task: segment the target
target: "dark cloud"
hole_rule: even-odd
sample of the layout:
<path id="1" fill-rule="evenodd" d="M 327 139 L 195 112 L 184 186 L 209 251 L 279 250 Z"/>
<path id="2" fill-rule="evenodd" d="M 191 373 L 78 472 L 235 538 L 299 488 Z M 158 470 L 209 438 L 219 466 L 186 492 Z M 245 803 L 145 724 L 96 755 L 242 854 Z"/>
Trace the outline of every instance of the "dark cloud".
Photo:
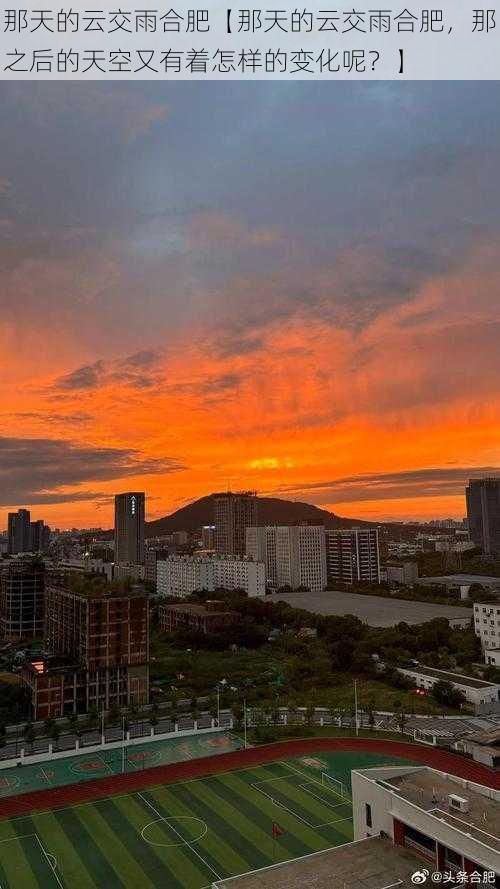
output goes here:
<path id="1" fill-rule="evenodd" d="M 453 467 L 449 468 L 429 468 L 391 473 L 374 474 L 353 476 L 297 486 L 284 486 L 276 489 L 274 493 L 298 496 L 303 495 L 316 504 L 344 502 L 374 501 L 392 499 L 401 499 L 417 497 L 431 497 L 463 494 L 469 479 L 500 475 L 500 467 Z"/>
<path id="2" fill-rule="evenodd" d="M 92 446 L 58 439 L 12 438 L 2 437 L 0 441 L 0 504 L 4 506 L 23 504 L 56 503 L 97 499 L 107 496 L 97 491 L 79 491 L 78 486 L 87 483 L 102 482 L 136 476 L 155 474 L 160 475 L 179 471 L 185 468 L 173 458 L 152 458 L 143 456 L 137 450 Z M 66 488 L 77 488 L 74 492 Z"/>
<path id="3" fill-rule="evenodd" d="M 55 384 L 57 388 L 72 390 L 89 389 L 98 388 L 101 383 L 105 366 L 103 361 L 98 361 L 92 364 L 83 366 L 70 373 L 59 378 Z"/>
<path id="4" fill-rule="evenodd" d="M 75 414 L 64 414 L 37 412 L 16 412 L 5 416 L 23 420 L 31 420 L 43 423 L 56 423 L 74 425 L 84 424 L 88 421 L 92 419 L 91 415 L 83 412 Z"/>
<path id="5" fill-rule="evenodd" d="M 116 383 L 127 385 L 137 389 L 150 388 L 158 382 L 158 376 L 154 371 L 161 358 L 160 353 L 152 350 L 145 350 L 119 360 L 106 362 L 100 359 L 92 364 L 82 366 L 71 372 L 56 379 L 52 387 L 52 391 L 65 390 L 92 390 Z"/>

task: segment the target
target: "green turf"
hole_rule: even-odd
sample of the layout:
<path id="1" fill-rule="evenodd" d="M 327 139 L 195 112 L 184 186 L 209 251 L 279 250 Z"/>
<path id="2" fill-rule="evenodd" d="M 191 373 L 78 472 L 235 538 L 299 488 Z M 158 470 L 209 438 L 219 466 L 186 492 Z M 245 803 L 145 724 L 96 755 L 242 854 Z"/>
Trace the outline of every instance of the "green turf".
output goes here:
<path id="1" fill-rule="evenodd" d="M 350 800 L 321 785 L 321 770 L 326 763 L 329 773 L 348 785 L 350 768 L 405 762 L 379 755 L 323 754 L 309 756 L 178 783 L 0 823 L 0 889 L 103 889 L 204 889 L 218 879 L 311 853 L 353 840 Z M 284 833 L 273 843 L 272 822 L 278 823 Z"/>
<path id="2" fill-rule="evenodd" d="M 0 798 L 74 783 L 121 773 L 123 764 L 123 756 L 121 747 L 90 753 L 82 751 L 77 755 L 44 761 L 36 764 L 16 766 L 0 770 Z M 241 748 L 242 742 L 236 737 L 225 731 L 131 744 L 126 747 L 124 765 L 127 772 L 233 751 Z"/>

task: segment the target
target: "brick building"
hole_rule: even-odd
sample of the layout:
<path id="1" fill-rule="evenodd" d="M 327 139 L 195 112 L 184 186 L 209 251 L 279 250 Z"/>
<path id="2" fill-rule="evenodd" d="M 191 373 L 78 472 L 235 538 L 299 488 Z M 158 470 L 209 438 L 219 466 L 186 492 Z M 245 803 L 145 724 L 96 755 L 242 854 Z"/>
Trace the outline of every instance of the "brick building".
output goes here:
<path id="1" fill-rule="evenodd" d="M 80 576 L 77 588 L 71 588 L 71 580 L 59 575 L 47 581 L 45 630 L 49 657 L 26 664 L 23 670 L 23 680 L 30 692 L 33 720 L 85 712 L 95 706 L 100 712 L 114 706 L 126 706 L 131 703 L 142 704 L 147 702 L 149 681 L 149 600 L 141 589 L 117 591 L 99 579 Z"/>
<path id="2" fill-rule="evenodd" d="M 188 604 L 176 604 L 172 605 L 164 604 L 159 605 L 159 617 L 160 629 L 164 632 L 170 632 L 181 629 L 187 629 L 194 632 L 198 632 L 208 635 L 219 632 L 238 622 L 241 616 L 237 613 L 225 610 L 222 601 L 207 601 L 206 605 Z"/>

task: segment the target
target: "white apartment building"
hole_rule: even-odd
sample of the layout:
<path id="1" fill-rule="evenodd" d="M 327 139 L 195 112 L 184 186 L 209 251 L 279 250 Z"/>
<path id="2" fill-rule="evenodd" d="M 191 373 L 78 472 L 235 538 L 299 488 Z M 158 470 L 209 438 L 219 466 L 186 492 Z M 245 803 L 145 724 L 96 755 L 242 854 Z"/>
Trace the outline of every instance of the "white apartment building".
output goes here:
<path id="1" fill-rule="evenodd" d="M 358 582 L 364 582 L 378 584 L 380 580 L 380 571 L 378 530 L 374 528 L 366 528 L 364 529 L 329 529 L 325 531 L 327 571 L 328 580 L 351 584 Z"/>
<path id="2" fill-rule="evenodd" d="M 213 591 L 219 589 L 242 589 L 251 597 L 265 595 L 265 564 L 246 558 L 241 558 L 223 555 L 217 556 L 181 556 L 171 555 L 166 560 L 157 562 L 157 595 L 162 596 L 188 597 L 193 591 Z"/>
<path id="3" fill-rule="evenodd" d="M 478 603 L 474 604 L 474 627 L 475 633 L 480 639 L 483 651 L 500 648 L 500 602 L 498 603 Z"/>
<path id="4" fill-rule="evenodd" d="M 326 567 L 325 530 L 323 526 L 298 525 L 300 526 L 271 526 L 246 528 L 246 551 L 248 557 L 264 562 L 267 584 L 278 589 L 286 586 L 292 589 L 303 587 L 315 592 L 322 591 L 326 585 Z"/>

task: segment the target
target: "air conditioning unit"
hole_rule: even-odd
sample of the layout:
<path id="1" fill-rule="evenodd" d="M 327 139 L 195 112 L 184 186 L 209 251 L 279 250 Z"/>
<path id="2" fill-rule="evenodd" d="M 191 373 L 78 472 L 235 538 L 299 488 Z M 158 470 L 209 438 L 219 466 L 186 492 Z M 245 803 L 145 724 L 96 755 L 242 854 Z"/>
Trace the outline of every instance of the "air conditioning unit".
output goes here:
<path id="1" fill-rule="evenodd" d="M 469 802 L 467 799 L 451 793 L 448 797 L 448 802 L 450 810 L 456 810 L 464 814 L 469 812 Z"/>

